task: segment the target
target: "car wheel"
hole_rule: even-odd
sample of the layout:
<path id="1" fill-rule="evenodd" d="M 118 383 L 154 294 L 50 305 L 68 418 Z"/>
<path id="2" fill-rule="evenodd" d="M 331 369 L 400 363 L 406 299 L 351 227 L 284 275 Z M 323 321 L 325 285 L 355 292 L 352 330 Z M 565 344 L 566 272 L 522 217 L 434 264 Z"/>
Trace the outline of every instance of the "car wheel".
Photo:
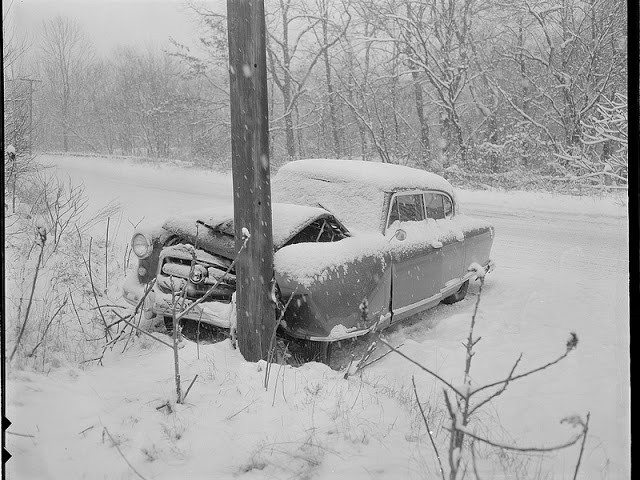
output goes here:
<path id="1" fill-rule="evenodd" d="M 172 336 L 173 334 L 173 317 L 169 316 L 164 316 L 164 324 L 168 335 Z"/>
<path id="2" fill-rule="evenodd" d="M 469 285 L 469 280 L 465 281 L 455 293 L 443 299 L 440 303 L 447 304 L 452 304 L 460 301 L 464 299 L 467 293 Z"/>
<path id="3" fill-rule="evenodd" d="M 306 340 L 304 343 L 304 360 L 307 362 L 311 362 L 313 361 L 322 363 L 329 364 L 332 344 L 331 342 L 322 342 Z"/>

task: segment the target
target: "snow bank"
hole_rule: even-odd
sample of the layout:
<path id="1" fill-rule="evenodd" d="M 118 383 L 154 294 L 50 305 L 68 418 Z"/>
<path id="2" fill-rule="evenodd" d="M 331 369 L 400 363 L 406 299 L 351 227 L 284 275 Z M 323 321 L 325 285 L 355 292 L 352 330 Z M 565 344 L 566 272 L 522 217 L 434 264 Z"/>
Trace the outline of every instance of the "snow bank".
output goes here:
<path id="1" fill-rule="evenodd" d="M 603 217 L 626 218 L 628 213 L 627 194 L 612 194 L 608 196 L 574 196 L 542 192 L 508 191 L 489 191 L 457 190 L 458 198 L 465 212 L 476 213 L 523 215 L 544 214 L 567 214 L 583 217 Z"/>
<path id="2" fill-rule="evenodd" d="M 101 478 L 137 478 L 132 468 L 144 478 L 159 480 L 221 478 L 346 478 L 361 480 L 370 478 L 368 471 L 373 469 L 378 479 L 421 478 L 411 464 L 423 445 L 407 440 L 419 436 L 419 423 L 413 421 L 412 405 L 402 403 L 400 393 L 389 386 L 364 383 L 356 378 L 345 381 L 342 373 L 332 371 L 325 365 L 312 363 L 296 368 L 275 365 L 271 370 L 268 391 L 264 387 L 266 362 L 249 363 L 226 341 L 210 346 L 186 342 L 180 352 L 183 392 L 194 377 L 199 375 L 183 406 L 174 403 L 175 387 L 172 375 L 172 350 L 145 337 L 136 337 L 123 355 L 120 348 L 108 352 L 102 367 L 58 369 L 47 376 L 29 372 L 12 373 L 7 380 L 9 394 L 7 414 L 13 423 L 11 431 L 27 436 L 7 435 L 7 448 L 14 456 L 6 465 L 8 478 L 18 479 Z"/>

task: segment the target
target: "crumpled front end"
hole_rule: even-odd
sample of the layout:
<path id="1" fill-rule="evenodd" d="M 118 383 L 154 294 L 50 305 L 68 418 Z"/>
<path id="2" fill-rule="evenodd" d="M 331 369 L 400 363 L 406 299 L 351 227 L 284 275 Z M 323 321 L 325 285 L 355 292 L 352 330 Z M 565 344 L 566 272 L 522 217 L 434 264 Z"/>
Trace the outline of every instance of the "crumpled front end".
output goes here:
<path id="1" fill-rule="evenodd" d="M 145 300 L 145 310 L 148 315 L 157 315 L 168 317 L 186 312 L 180 318 L 199 321 L 223 328 L 231 328 L 235 310 L 231 300 L 235 290 L 235 271 L 229 269 L 231 262 L 223 257 L 215 256 L 189 245 L 180 244 L 163 248 L 158 258 L 155 284 Z M 137 304 L 144 294 L 146 286 L 139 281 L 139 276 L 132 272 L 125 281 L 124 298 L 131 304 Z M 206 300 L 193 305 L 206 295 Z"/>

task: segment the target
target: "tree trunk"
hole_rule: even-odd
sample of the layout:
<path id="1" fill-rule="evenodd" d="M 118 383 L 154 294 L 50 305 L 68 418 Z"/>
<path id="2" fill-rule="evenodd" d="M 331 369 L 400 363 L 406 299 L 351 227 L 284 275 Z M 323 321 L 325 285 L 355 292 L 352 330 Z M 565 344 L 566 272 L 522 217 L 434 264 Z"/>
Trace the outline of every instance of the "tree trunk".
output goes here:
<path id="1" fill-rule="evenodd" d="M 414 94 L 416 110 L 416 113 L 420 124 L 420 128 L 421 138 L 420 136 L 422 150 L 421 155 L 427 169 L 431 167 L 431 161 L 429 157 L 430 148 L 429 137 L 429 127 L 424 114 L 424 109 L 423 90 L 419 78 L 419 74 L 416 70 L 412 72 Z"/>
<path id="2" fill-rule="evenodd" d="M 323 56 L 325 67 L 325 75 L 327 87 L 327 91 L 329 106 L 330 121 L 333 140 L 332 149 L 335 158 L 340 158 L 342 155 L 340 143 L 340 138 L 338 128 L 337 115 L 337 111 L 333 86 L 332 81 L 328 49 L 324 49 Z M 328 23 L 325 16 L 322 23 L 323 39 L 325 45 L 328 44 Z"/>

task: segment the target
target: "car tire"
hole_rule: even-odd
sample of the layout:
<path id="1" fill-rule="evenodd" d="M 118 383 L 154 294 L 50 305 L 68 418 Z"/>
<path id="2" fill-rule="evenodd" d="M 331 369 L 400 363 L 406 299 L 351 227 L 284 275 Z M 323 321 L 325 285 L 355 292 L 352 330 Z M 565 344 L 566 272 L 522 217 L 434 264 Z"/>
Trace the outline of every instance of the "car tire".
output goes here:
<path id="1" fill-rule="evenodd" d="M 469 280 L 468 280 L 461 284 L 460 288 L 453 294 L 443 299 L 440 303 L 447 304 L 452 304 L 460 301 L 464 299 L 467 293 L 469 285 Z"/>
<path id="2" fill-rule="evenodd" d="M 329 364 L 332 344 L 331 342 L 322 342 L 306 340 L 304 343 L 304 361 L 307 362 L 313 362 L 313 361 L 321 363 Z"/>
<path id="3" fill-rule="evenodd" d="M 173 336 L 173 317 L 169 316 L 164 316 L 164 323 L 167 333 L 169 336 Z"/>

